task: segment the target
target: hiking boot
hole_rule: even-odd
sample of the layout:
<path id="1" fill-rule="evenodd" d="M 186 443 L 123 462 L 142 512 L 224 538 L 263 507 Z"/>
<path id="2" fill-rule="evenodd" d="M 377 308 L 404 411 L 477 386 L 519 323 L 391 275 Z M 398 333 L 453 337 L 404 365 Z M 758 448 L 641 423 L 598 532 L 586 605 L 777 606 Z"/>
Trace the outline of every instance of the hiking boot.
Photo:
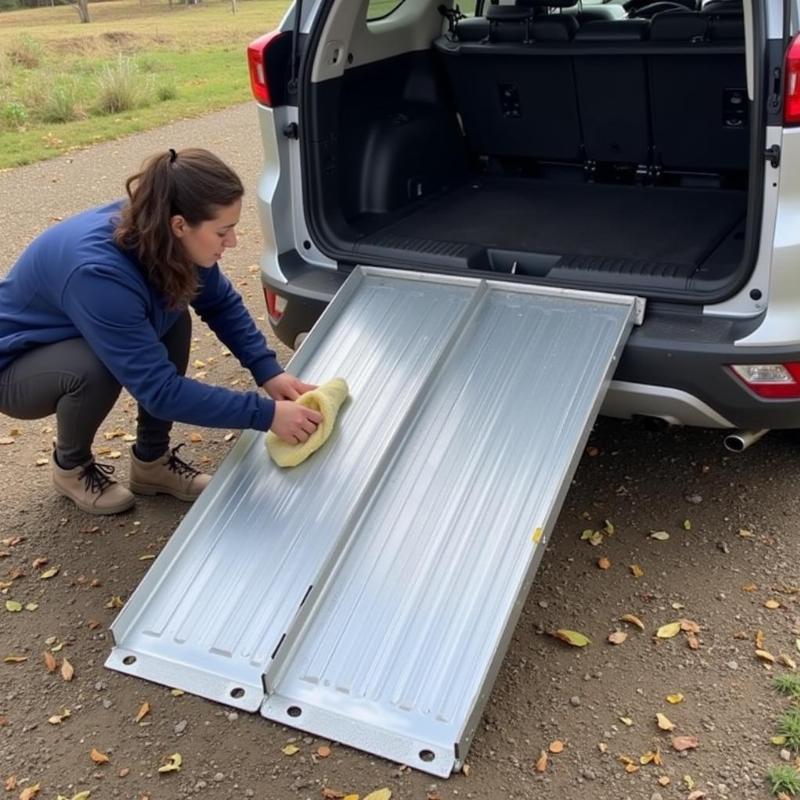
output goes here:
<path id="1" fill-rule="evenodd" d="M 97 463 L 93 459 L 85 464 L 71 469 L 64 469 L 59 466 L 53 455 L 53 482 L 58 493 L 70 499 L 84 512 L 97 515 L 112 515 L 126 511 L 134 505 L 135 499 L 133 494 L 110 477 L 114 471 L 114 466 Z"/>
<path id="2" fill-rule="evenodd" d="M 183 445 L 182 443 L 156 460 L 148 462 L 140 460 L 131 447 L 130 489 L 135 493 L 145 495 L 168 494 L 181 500 L 189 502 L 193 501 L 199 496 L 212 477 L 202 472 L 183 460 L 176 455 Z"/>

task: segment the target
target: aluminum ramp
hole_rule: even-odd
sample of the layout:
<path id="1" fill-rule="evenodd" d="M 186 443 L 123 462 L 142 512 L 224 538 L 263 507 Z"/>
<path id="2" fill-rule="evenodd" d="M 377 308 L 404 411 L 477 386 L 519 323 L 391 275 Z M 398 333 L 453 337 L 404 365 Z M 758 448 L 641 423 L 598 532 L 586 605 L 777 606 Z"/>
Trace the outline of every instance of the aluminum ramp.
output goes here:
<path id="1" fill-rule="evenodd" d="M 312 383 L 345 376 L 352 392 L 327 445 L 300 467 L 282 471 L 267 458 L 262 433 L 243 434 L 112 625 L 115 644 L 106 666 L 230 705 L 440 776 L 460 769 L 620 351 L 642 307 L 637 298 L 363 267 L 355 269 L 291 362 L 291 370 Z"/>

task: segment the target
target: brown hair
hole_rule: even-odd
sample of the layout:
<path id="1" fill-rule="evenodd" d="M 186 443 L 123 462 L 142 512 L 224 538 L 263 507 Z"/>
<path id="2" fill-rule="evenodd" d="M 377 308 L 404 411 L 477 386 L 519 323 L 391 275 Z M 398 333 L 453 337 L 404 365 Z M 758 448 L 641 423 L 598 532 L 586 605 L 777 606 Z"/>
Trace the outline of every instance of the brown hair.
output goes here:
<path id="1" fill-rule="evenodd" d="M 151 157 L 139 172 L 128 178 L 125 185 L 129 200 L 123 208 L 113 236 L 115 243 L 123 249 L 133 251 L 145 270 L 149 281 L 167 297 L 170 307 L 185 307 L 196 294 L 198 287 L 196 267 L 172 231 L 170 220 L 175 215 L 181 215 L 191 227 L 216 217 L 216 209 L 230 205 L 243 196 L 244 188 L 235 172 L 209 151 L 199 148 L 188 148 L 177 152 L 173 150 Z"/>

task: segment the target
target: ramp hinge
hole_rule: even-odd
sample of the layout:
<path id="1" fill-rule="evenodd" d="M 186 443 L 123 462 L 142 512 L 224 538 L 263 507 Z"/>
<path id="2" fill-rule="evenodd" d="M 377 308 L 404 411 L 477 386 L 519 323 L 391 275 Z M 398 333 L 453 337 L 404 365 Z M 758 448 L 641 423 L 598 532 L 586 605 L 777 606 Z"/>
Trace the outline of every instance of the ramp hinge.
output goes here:
<path id="1" fill-rule="evenodd" d="M 283 132 L 284 136 L 289 139 L 296 140 L 299 138 L 299 125 L 295 122 L 291 122 L 284 127 Z"/>
<path id="2" fill-rule="evenodd" d="M 769 161 L 772 167 L 776 168 L 780 165 L 781 149 L 779 145 L 773 145 L 766 149 L 763 156 Z"/>
<path id="3" fill-rule="evenodd" d="M 638 326 L 643 324 L 646 307 L 646 298 L 635 297 L 634 304 L 634 324 Z"/>

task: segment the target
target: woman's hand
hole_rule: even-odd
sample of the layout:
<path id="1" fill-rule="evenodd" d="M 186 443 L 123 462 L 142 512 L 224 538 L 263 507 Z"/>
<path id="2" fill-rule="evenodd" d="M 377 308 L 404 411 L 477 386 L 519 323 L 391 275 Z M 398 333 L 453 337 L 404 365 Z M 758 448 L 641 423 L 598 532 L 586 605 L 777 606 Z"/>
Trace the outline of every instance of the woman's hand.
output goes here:
<path id="1" fill-rule="evenodd" d="M 317 388 L 317 386 L 305 383 L 298 378 L 288 373 L 284 372 L 265 382 L 262 387 L 270 396 L 273 399 L 277 401 L 290 400 L 295 400 L 301 395 Z"/>
<path id="2" fill-rule="evenodd" d="M 280 400 L 275 402 L 275 411 L 271 429 L 279 438 L 290 444 L 304 443 L 315 431 L 322 418 L 320 413 L 287 400 Z"/>

